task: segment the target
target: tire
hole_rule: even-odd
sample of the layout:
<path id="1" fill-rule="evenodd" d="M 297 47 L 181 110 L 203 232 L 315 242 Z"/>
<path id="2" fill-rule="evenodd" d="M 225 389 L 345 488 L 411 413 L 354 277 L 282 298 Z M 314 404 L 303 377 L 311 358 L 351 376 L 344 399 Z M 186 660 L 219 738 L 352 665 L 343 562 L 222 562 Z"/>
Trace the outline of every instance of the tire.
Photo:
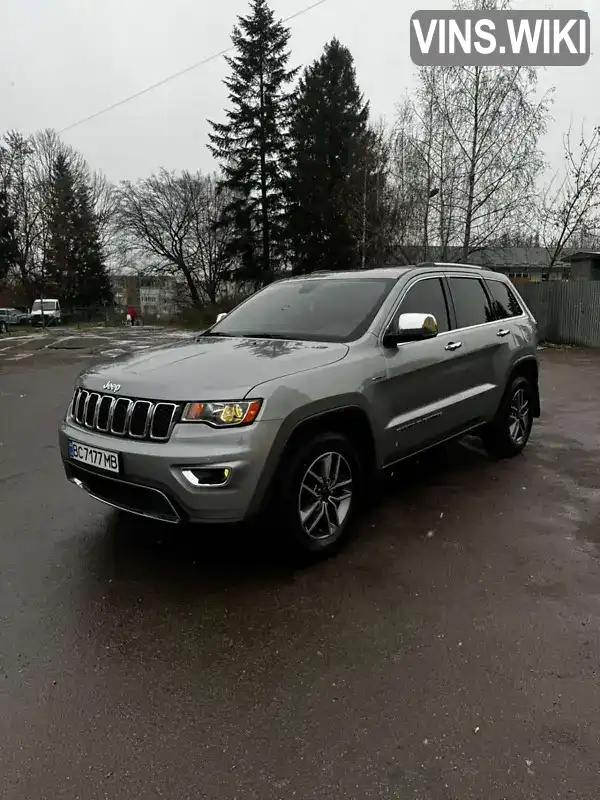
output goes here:
<path id="1" fill-rule="evenodd" d="M 509 384 L 494 419 L 483 431 L 482 438 L 485 448 L 492 457 L 503 459 L 515 457 L 523 451 L 529 440 L 533 423 L 533 413 L 535 394 L 531 383 L 524 377 L 515 377 Z"/>
<path id="2" fill-rule="evenodd" d="M 328 557 L 339 551 L 352 535 L 356 520 L 363 503 L 363 492 L 366 481 L 365 469 L 358 450 L 349 438 L 342 434 L 333 432 L 320 434 L 299 445 L 280 464 L 281 476 L 275 485 L 274 500 L 269 507 L 271 526 L 274 522 L 277 528 L 275 532 L 279 540 L 284 535 L 286 547 L 295 555 L 312 559 Z M 330 489 L 322 480 L 329 475 Z M 337 476 L 337 485 L 331 486 Z"/>
<path id="3" fill-rule="evenodd" d="M 0 334 L 4 334 L 8 333 L 8 327 L 6 323 L 4 322 L 0 322 Z"/>

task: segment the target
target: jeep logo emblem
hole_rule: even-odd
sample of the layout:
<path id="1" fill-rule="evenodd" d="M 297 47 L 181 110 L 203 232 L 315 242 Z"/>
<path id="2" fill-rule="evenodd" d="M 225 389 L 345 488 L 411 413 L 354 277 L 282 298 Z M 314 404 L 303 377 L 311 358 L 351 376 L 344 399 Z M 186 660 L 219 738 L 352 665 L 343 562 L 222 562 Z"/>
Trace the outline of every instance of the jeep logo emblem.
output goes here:
<path id="1" fill-rule="evenodd" d="M 107 391 L 114 393 L 118 392 L 120 390 L 121 386 L 120 384 L 116 384 L 109 381 L 102 388 Z"/>

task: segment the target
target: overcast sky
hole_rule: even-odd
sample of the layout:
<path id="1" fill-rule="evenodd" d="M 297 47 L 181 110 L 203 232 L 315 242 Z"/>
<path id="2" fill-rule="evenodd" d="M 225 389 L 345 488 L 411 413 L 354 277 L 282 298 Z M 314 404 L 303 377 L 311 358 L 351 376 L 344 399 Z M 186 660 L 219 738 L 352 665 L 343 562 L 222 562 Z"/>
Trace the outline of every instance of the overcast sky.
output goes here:
<path id="1" fill-rule="evenodd" d="M 248 0 L 0 0 L 0 131 L 13 127 L 27 133 L 46 126 L 60 129 L 228 46 L 236 15 L 247 13 Z M 111 180 L 140 178 L 163 166 L 169 169 L 211 169 L 214 165 L 206 145 L 208 129 L 207 118 L 222 119 L 226 96 L 222 81 L 227 69 L 222 57 L 127 104 L 64 134 L 64 139 L 81 151 L 93 168 L 103 169 Z M 331 0 L 291 22 L 291 65 L 303 65 L 318 57 L 324 44 L 336 35 L 355 56 L 359 82 L 370 102 L 373 115 L 393 119 L 397 102 L 415 85 L 414 68 L 409 55 L 409 19 L 416 9 L 451 9 L 451 0 Z M 584 117 L 590 126 L 600 124 L 599 88 L 600 62 L 594 55 L 600 37 L 600 0 L 514 0 L 514 9 L 549 8 L 587 10 L 591 18 L 592 57 L 585 67 L 551 69 L 540 73 L 540 89 L 556 86 L 553 124 L 544 144 L 552 163 L 560 164 L 561 135 L 572 119 L 578 126 Z M 276 14 L 284 18 L 311 4 L 311 0 L 270 0 Z"/>

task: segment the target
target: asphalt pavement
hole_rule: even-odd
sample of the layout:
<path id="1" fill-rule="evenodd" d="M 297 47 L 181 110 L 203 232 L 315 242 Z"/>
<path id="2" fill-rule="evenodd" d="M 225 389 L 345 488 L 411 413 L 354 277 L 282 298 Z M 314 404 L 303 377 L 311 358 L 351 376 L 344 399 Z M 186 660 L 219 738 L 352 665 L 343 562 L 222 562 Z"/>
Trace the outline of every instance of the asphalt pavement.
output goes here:
<path id="1" fill-rule="evenodd" d="M 600 780 L 600 449 L 600 354 L 570 350 L 542 351 L 543 413 L 525 455 L 507 463 L 492 463 L 473 445 L 453 445 L 399 469 L 383 483 L 380 501 L 365 519 L 361 534 L 338 558 L 301 570 L 272 557 L 248 529 L 199 529 L 192 533 L 122 519 L 65 481 L 58 455 L 56 429 L 81 366 L 112 351 L 171 341 L 174 332 L 133 330 L 94 334 L 106 338 L 60 350 L 32 340 L 0 352 L 0 797 L 4 800 L 152 800 L 397 798 L 403 800 L 598 800 Z"/>

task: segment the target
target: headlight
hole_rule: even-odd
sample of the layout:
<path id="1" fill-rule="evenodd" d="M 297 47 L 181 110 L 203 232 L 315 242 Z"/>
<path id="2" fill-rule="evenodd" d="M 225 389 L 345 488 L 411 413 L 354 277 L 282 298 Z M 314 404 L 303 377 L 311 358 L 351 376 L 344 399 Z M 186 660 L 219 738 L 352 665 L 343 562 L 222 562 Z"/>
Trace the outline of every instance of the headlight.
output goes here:
<path id="1" fill-rule="evenodd" d="M 262 405 L 262 400 L 254 400 L 250 401 L 210 402 L 207 403 L 197 402 L 188 403 L 183 411 L 182 422 L 199 422 L 218 427 L 238 427 L 251 424 L 256 418 Z"/>

